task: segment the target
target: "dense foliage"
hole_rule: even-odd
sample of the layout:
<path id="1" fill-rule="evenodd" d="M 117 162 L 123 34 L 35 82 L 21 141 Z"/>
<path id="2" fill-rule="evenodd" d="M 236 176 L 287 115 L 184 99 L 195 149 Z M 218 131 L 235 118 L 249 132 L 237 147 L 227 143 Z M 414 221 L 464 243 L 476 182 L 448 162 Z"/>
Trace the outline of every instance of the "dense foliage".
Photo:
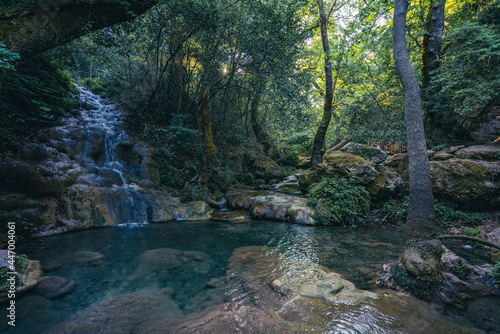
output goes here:
<path id="1" fill-rule="evenodd" d="M 345 179 L 323 178 L 323 180 L 317 184 L 313 185 L 308 194 L 308 204 L 316 209 L 314 218 L 317 223 L 321 224 L 344 225 L 356 225 L 362 216 L 370 207 L 370 198 L 369 194 L 364 187 L 356 185 Z"/>
<path id="2" fill-rule="evenodd" d="M 318 9 L 316 1 L 302 0 L 271 1 L 267 0 L 234 1 L 218 0 L 164 0 L 145 14 L 132 21 L 108 27 L 85 36 L 36 58 L 19 60 L 17 55 L 0 43 L 0 75 L 1 137 L 4 150 L 29 128 L 53 124 L 57 117 L 69 113 L 73 105 L 70 77 L 101 95 L 118 100 L 126 111 L 127 128 L 156 148 L 156 160 L 161 164 L 162 184 L 179 189 L 194 176 L 200 163 L 201 146 L 200 117 L 202 91 L 209 88 L 213 138 L 218 151 L 214 182 L 225 183 L 269 182 L 283 173 L 263 176 L 254 173 L 255 165 L 265 155 L 273 159 L 277 165 L 266 163 L 269 168 L 300 165 L 299 155 L 310 155 L 314 134 L 321 118 L 325 82 L 321 39 L 318 26 Z M 341 0 L 324 2 L 329 14 L 328 33 L 331 50 L 329 56 L 337 78 L 332 121 L 327 134 L 326 149 L 346 137 L 390 150 L 404 149 L 406 140 L 403 95 L 394 67 L 392 51 L 392 1 L 379 0 L 370 2 Z M 467 133 L 473 126 L 471 122 L 495 106 L 499 97 L 500 67 L 499 7 L 497 0 L 479 2 L 448 0 L 445 10 L 445 28 L 439 68 L 433 72 L 430 84 L 423 88 L 425 113 L 432 146 L 455 144 L 470 140 Z M 430 1 L 411 2 L 407 19 L 408 47 L 414 71 L 420 76 L 425 21 Z M 4 6 L 28 1 L 8 1 Z"/>

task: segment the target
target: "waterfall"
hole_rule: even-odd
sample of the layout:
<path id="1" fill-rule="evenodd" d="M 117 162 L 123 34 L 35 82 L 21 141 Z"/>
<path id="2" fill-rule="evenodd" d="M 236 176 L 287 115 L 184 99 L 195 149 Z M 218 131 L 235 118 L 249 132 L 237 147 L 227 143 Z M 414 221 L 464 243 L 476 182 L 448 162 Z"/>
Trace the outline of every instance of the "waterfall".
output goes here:
<path id="1" fill-rule="evenodd" d="M 82 159 L 82 164 L 97 176 L 88 183 L 92 185 L 109 187 L 109 202 L 118 202 L 110 205 L 117 208 L 114 212 L 116 218 L 124 224 L 148 223 L 148 210 L 149 200 L 140 187 L 129 180 L 134 171 L 127 168 L 128 161 L 122 156 L 120 145 L 126 145 L 131 140 L 125 131 L 121 118 L 122 114 L 115 104 L 107 101 L 81 86 L 77 86 L 80 93 L 80 103 L 83 108 L 81 114 L 85 123 L 86 133 Z"/>

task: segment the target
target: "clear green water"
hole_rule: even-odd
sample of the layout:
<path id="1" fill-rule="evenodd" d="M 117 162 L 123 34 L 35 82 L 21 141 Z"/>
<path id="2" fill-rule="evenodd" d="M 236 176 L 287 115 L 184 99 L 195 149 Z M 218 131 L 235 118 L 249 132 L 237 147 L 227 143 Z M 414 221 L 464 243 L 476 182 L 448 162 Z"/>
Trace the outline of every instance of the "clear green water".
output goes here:
<path id="1" fill-rule="evenodd" d="M 170 288 L 175 292 L 174 300 L 186 315 L 204 310 L 204 306 L 196 302 L 195 297 L 207 289 L 205 285 L 212 279 L 224 276 L 226 262 L 236 248 L 247 246 L 268 246 L 301 262 L 321 264 L 342 275 L 363 289 L 370 278 L 367 272 L 381 270 L 382 264 L 395 261 L 403 250 L 403 234 L 400 230 L 371 227 L 352 229 L 337 227 L 311 227 L 264 221 L 241 224 L 213 222 L 175 222 L 134 227 L 118 227 L 90 230 L 53 236 L 18 245 L 19 252 L 27 254 L 29 258 L 41 261 L 45 275 L 65 277 L 76 281 L 79 285 L 73 292 L 59 299 L 50 301 L 34 294 L 27 294 L 17 300 L 17 322 L 15 328 L 0 328 L 7 333 L 40 333 L 67 319 L 80 310 L 106 298 L 135 291 Z M 159 248 L 171 248 L 181 251 L 199 251 L 208 255 L 208 261 L 190 263 L 160 274 L 140 271 L 139 256 L 145 252 Z M 80 251 L 98 252 L 104 256 L 104 262 L 98 266 L 75 265 L 72 259 L 74 254 Z"/>

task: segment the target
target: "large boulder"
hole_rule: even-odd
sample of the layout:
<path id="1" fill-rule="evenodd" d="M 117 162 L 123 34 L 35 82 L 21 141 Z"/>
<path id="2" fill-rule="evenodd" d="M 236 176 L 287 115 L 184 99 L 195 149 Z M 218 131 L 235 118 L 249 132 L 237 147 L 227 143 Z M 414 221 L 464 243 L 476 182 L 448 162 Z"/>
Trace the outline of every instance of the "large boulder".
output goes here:
<path id="1" fill-rule="evenodd" d="M 386 153 L 378 148 L 351 142 L 345 146 L 340 149 L 340 151 L 361 157 L 373 163 L 380 163 L 386 160 L 388 156 L 387 157 L 387 153 Z"/>
<path id="2" fill-rule="evenodd" d="M 500 106 L 498 103 L 498 97 L 496 105 L 491 105 L 485 108 L 481 108 L 473 113 L 470 118 L 467 119 L 466 125 L 470 130 L 470 134 L 473 139 L 477 141 L 484 142 L 492 142 L 496 140 L 500 137 Z"/>
<path id="3" fill-rule="evenodd" d="M 153 291 L 142 291 L 119 296 L 113 297 L 94 304 L 79 312 L 69 319 L 49 330 L 45 333 L 71 333 L 75 334 L 94 333 L 114 333 L 118 334 L 125 333 L 143 333 L 150 325 L 160 321 L 183 318 L 182 311 L 170 300 Z"/>
<path id="4" fill-rule="evenodd" d="M 478 145 L 460 149 L 454 153 L 454 157 L 462 159 L 472 159 L 488 161 L 500 161 L 500 145 Z"/>
<path id="5" fill-rule="evenodd" d="M 258 219 L 271 219 L 306 225 L 314 225 L 313 210 L 307 206 L 307 199 L 289 195 L 273 193 L 266 191 L 244 191 L 237 193 L 227 194 L 227 205 L 231 208 L 249 211 L 251 216 Z"/>
<path id="6" fill-rule="evenodd" d="M 311 185 L 320 181 L 324 177 L 355 179 L 357 184 L 364 186 L 374 200 L 382 200 L 390 196 L 397 196 L 402 188 L 403 182 L 401 177 L 387 167 L 382 165 L 378 165 L 377 169 L 368 161 L 361 157 L 337 151 L 323 156 L 324 160 L 315 171 L 308 172 L 300 174 L 298 181 L 300 190 L 305 194 Z"/>
<path id="7" fill-rule="evenodd" d="M 431 170 L 432 184 L 434 195 L 438 200 L 458 204 L 461 208 L 478 210 L 485 209 L 490 209 L 500 205 L 500 162 L 460 159 L 451 159 L 444 161 L 431 161 L 430 166 Z"/>

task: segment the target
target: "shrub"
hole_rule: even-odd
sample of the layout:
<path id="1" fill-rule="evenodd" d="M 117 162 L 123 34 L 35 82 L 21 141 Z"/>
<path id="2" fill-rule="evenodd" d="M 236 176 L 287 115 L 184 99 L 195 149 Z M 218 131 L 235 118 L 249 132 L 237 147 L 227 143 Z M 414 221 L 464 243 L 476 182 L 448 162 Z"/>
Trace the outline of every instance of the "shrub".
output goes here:
<path id="1" fill-rule="evenodd" d="M 289 166 L 296 167 L 300 164 L 299 147 L 298 145 L 293 145 L 283 144 L 278 148 L 279 152 L 279 161 L 281 165 L 285 166 Z"/>
<path id="2" fill-rule="evenodd" d="M 309 192 L 308 204 L 315 207 L 315 215 L 314 219 L 321 224 L 340 224 L 345 225 L 348 223 L 354 226 L 360 215 L 365 213 L 370 208 L 370 198 L 369 194 L 364 187 L 356 185 L 344 179 L 325 178 L 317 184 L 312 186 Z"/>
<path id="3" fill-rule="evenodd" d="M 492 277 L 495 279 L 495 283 L 498 284 L 500 284 L 500 260 L 497 260 L 497 261 L 493 267 L 493 269 L 491 273 Z"/>

